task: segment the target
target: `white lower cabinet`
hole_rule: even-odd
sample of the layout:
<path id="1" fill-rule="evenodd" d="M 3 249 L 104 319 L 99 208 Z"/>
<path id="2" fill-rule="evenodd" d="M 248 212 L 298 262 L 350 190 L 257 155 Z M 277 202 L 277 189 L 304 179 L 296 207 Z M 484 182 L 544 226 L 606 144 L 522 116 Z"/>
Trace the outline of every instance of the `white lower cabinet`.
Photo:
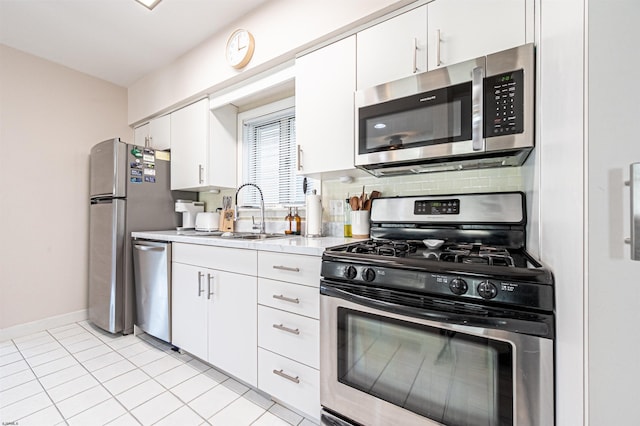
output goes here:
<path id="1" fill-rule="evenodd" d="M 258 348 L 258 361 L 259 365 L 258 376 L 259 388 L 267 393 L 314 418 L 319 419 L 320 403 L 319 390 L 320 382 L 318 370 L 262 348 Z"/>
<path id="2" fill-rule="evenodd" d="M 319 419 L 320 405 L 319 392 L 319 289 L 321 257 L 311 256 L 258 251 L 258 387 L 275 398 L 301 411 L 312 418 Z"/>
<path id="3" fill-rule="evenodd" d="M 257 281 L 256 274 L 257 268 L 256 251 L 250 250 L 204 246 L 189 244 L 173 243 L 172 279 L 172 344 L 202 359 L 249 384 L 257 387 Z"/>

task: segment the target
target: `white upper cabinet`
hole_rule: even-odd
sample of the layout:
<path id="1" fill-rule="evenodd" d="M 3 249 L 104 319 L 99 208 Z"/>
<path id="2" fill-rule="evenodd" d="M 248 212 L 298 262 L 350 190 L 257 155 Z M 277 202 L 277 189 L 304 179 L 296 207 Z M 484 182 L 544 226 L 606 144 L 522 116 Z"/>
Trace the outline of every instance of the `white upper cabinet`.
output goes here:
<path id="1" fill-rule="evenodd" d="M 513 47 L 533 41 L 533 13 L 527 11 L 528 7 L 526 0 L 437 0 L 427 5 L 428 35 L 428 68 L 431 70 Z"/>
<path id="2" fill-rule="evenodd" d="M 427 70 L 427 6 L 425 5 L 394 17 L 357 33 L 357 90 L 362 89 L 388 82 Z"/>
<path id="3" fill-rule="evenodd" d="M 209 99 L 203 99 L 170 114 L 171 144 L 171 190 L 204 190 L 208 188 L 224 188 L 236 186 L 236 109 L 231 105 L 217 109 L 213 113 L 209 109 Z"/>
<path id="4" fill-rule="evenodd" d="M 171 113 L 171 138 L 172 142 L 171 165 L 171 190 L 195 189 L 206 185 L 207 161 L 207 146 L 209 139 L 209 118 L 208 99 L 204 99 Z"/>
<path id="5" fill-rule="evenodd" d="M 159 150 L 169 150 L 171 147 L 171 134 L 170 115 L 164 115 L 134 129 L 134 143 L 139 146 L 147 147 Z"/>
<path id="6" fill-rule="evenodd" d="M 356 82 L 356 36 L 353 35 L 296 59 L 296 79 L 295 83 L 296 101 L 296 142 L 298 150 L 298 173 L 318 177 L 328 172 L 339 172 L 354 169 L 354 94 Z"/>

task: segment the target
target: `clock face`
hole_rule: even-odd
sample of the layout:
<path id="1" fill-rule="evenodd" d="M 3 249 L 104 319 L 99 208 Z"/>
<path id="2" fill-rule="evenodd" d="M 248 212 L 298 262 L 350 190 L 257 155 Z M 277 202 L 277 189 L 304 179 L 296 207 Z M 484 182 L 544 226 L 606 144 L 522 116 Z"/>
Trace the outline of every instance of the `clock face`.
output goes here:
<path id="1" fill-rule="evenodd" d="M 226 57 L 229 64 L 233 67 L 238 69 L 247 65 L 253 54 L 255 46 L 254 38 L 248 31 L 239 29 L 235 31 L 228 39 L 226 50 Z"/>

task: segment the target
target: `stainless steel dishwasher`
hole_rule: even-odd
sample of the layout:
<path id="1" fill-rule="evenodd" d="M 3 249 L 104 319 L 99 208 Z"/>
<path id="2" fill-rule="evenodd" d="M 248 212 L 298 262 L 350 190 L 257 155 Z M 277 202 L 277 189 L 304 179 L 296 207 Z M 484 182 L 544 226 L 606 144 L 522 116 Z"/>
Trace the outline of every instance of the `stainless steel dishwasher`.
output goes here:
<path id="1" fill-rule="evenodd" d="M 136 325 L 147 333 L 167 342 L 171 342 L 171 243 L 147 240 L 133 239 L 134 280 L 136 300 Z"/>

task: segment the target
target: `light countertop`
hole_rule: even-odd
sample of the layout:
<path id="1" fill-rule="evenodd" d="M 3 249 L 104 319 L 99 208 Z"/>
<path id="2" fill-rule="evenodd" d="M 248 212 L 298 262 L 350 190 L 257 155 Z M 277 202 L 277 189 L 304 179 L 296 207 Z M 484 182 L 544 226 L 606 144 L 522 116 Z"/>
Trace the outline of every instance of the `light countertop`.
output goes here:
<path id="1" fill-rule="evenodd" d="M 167 230 L 165 231 L 155 231 L 133 232 L 131 237 L 142 239 L 147 239 L 159 241 L 178 242 L 205 245 L 228 247 L 307 255 L 320 256 L 326 248 L 343 244 L 353 241 L 351 238 L 335 237 L 314 237 L 296 236 L 258 240 L 248 240 L 184 234 L 175 230 Z"/>

